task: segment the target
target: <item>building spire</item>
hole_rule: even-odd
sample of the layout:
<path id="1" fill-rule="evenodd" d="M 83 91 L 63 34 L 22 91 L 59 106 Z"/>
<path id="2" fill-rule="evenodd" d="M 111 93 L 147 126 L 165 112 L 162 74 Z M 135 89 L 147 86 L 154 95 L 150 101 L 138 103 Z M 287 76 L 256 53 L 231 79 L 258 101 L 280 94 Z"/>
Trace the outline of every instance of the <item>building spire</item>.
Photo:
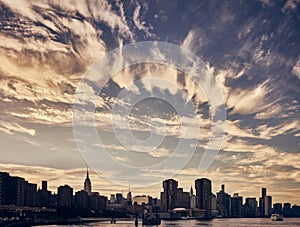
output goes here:
<path id="1" fill-rule="evenodd" d="M 88 165 L 87 167 L 87 171 L 86 178 L 89 178 Z"/>
<path id="2" fill-rule="evenodd" d="M 91 182 L 89 177 L 88 166 L 87 167 L 86 178 L 84 182 L 84 191 L 86 191 L 90 196 L 92 189 Z"/>

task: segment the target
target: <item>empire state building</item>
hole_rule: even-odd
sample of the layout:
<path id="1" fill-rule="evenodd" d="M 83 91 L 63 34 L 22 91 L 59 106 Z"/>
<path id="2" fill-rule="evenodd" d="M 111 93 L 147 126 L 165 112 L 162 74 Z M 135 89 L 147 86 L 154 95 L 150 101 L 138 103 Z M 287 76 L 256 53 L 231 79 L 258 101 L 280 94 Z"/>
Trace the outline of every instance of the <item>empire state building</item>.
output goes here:
<path id="1" fill-rule="evenodd" d="M 84 191 L 86 191 L 90 196 L 92 189 L 91 182 L 89 178 L 89 173 L 87 168 L 87 173 L 86 178 L 84 182 Z"/>

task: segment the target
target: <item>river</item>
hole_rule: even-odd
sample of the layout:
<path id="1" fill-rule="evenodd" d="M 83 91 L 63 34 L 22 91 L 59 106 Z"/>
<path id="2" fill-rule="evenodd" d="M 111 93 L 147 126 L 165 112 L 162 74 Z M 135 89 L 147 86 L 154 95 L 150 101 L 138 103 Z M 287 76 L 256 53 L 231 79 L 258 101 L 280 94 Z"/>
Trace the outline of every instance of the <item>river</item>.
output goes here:
<path id="1" fill-rule="evenodd" d="M 282 227 L 280 226 L 289 227 L 300 226 L 300 218 L 285 218 L 284 221 L 272 221 L 267 218 L 241 218 L 223 219 L 219 218 L 211 221 L 186 220 L 168 221 L 162 221 L 160 227 L 182 227 L 196 226 L 219 227 L 276 227 Z M 134 227 L 134 221 L 119 221 L 115 224 L 110 224 L 110 222 L 106 222 L 90 223 L 82 225 L 71 225 L 74 226 L 79 226 L 100 227 L 106 227 L 110 226 L 110 227 L 114 226 L 119 227 Z M 55 227 L 57 225 L 46 226 L 49 227 Z M 140 221 L 138 226 L 143 226 Z M 57 227 L 63 227 L 62 225 L 58 226 Z"/>

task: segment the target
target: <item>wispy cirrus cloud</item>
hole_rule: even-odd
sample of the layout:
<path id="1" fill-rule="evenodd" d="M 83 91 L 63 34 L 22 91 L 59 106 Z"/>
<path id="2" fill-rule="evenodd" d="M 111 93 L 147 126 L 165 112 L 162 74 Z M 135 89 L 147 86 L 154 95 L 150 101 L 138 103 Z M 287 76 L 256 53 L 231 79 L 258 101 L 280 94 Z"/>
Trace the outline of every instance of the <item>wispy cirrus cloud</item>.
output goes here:
<path id="1" fill-rule="evenodd" d="M 142 7 L 146 8 L 142 11 L 144 12 L 147 11 L 148 7 L 146 4 L 140 5 L 141 4 L 137 4 L 133 13 L 133 21 L 138 30 L 140 30 L 144 32 L 147 38 L 148 37 L 155 37 L 155 35 L 150 31 L 154 28 L 149 23 L 147 26 L 147 22 L 143 21 L 142 21 L 140 17 L 142 17 L 141 12 L 141 7 Z"/>
<path id="2" fill-rule="evenodd" d="M 14 123 L 2 121 L 0 119 L 0 131 L 1 131 L 7 134 L 12 135 L 16 133 L 16 132 L 20 133 L 24 133 L 30 135 L 30 136 L 34 136 L 36 131 L 37 130 L 33 129 L 23 126 L 22 125 L 18 123 Z"/>

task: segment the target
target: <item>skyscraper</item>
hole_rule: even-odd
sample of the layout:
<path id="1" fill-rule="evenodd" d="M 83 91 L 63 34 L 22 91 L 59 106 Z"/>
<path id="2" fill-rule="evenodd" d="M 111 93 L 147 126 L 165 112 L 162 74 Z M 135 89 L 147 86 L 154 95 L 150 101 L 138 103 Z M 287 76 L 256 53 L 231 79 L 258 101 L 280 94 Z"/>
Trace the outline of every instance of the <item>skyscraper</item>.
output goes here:
<path id="1" fill-rule="evenodd" d="M 0 172 L 0 205 L 10 205 L 10 204 L 18 206 L 27 206 L 31 207 L 36 206 L 37 198 L 36 190 L 37 186 L 36 184 L 32 184 L 25 180 L 24 178 L 12 176 L 5 172 Z"/>
<path id="2" fill-rule="evenodd" d="M 242 207 L 243 197 L 238 194 L 239 193 L 234 193 L 233 197 L 231 199 L 231 215 L 234 217 L 238 217 L 242 216 Z"/>
<path id="3" fill-rule="evenodd" d="M 168 212 L 168 210 L 171 210 L 175 208 L 177 203 L 177 193 L 178 183 L 176 180 L 172 179 L 168 179 L 168 180 L 163 181 L 163 187 L 164 191 L 161 194 L 161 208 L 162 212 Z"/>
<path id="4" fill-rule="evenodd" d="M 261 191 L 262 196 L 260 197 L 259 201 L 259 205 L 260 215 L 263 216 L 264 216 L 265 210 L 265 203 L 264 199 L 265 200 L 264 198 L 266 197 L 266 188 L 262 188 Z"/>
<path id="5" fill-rule="evenodd" d="M 73 202 L 73 188 L 67 185 L 62 186 L 58 187 L 57 191 L 58 197 L 58 205 L 64 207 L 71 207 Z"/>
<path id="6" fill-rule="evenodd" d="M 20 177 L 16 177 L 14 176 L 10 178 L 9 191 L 9 195 L 10 203 L 13 204 L 17 206 L 24 206 L 25 204 L 25 179 Z"/>
<path id="7" fill-rule="evenodd" d="M 37 204 L 37 184 L 33 184 L 28 182 L 29 181 L 25 181 L 25 206 L 32 207 L 36 206 Z"/>
<path id="8" fill-rule="evenodd" d="M 88 194 L 89 195 L 91 194 L 92 190 L 91 182 L 89 178 L 89 176 L 88 167 L 87 169 L 86 178 L 84 182 L 84 192 L 85 190 Z"/>
<path id="9" fill-rule="evenodd" d="M 78 207 L 84 208 L 88 208 L 89 206 L 89 196 L 87 192 L 83 190 L 76 192 L 75 195 L 75 205 Z"/>
<path id="10" fill-rule="evenodd" d="M 205 209 L 205 216 L 207 217 L 211 217 L 211 197 L 212 191 L 211 180 L 210 180 L 206 178 L 200 178 L 202 179 L 198 179 L 195 181 L 196 195 L 196 207 L 200 209 Z"/>
<path id="11" fill-rule="evenodd" d="M 48 184 L 47 181 L 43 180 L 42 183 L 42 189 L 43 191 L 47 191 L 48 190 L 47 187 Z"/>
<path id="12" fill-rule="evenodd" d="M 273 206 L 273 212 L 276 214 L 282 214 L 283 210 L 282 203 L 275 203 Z"/>
<path id="13" fill-rule="evenodd" d="M 272 212 L 272 198 L 271 196 L 267 196 L 266 188 L 262 188 L 262 198 L 261 196 L 259 200 L 260 214 L 262 216 L 270 216 Z"/>
<path id="14" fill-rule="evenodd" d="M 51 191 L 48 191 L 47 186 L 47 181 L 42 181 L 42 189 L 40 189 L 37 191 L 38 197 L 38 205 L 42 207 L 49 207 L 50 205 Z"/>
<path id="15" fill-rule="evenodd" d="M 270 216 L 272 213 L 272 196 L 265 196 L 264 199 L 264 207 L 265 205 L 264 210 L 265 208 L 264 212 L 265 217 L 266 216 Z"/>
<path id="16" fill-rule="evenodd" d="M 289 203 L 284 203 L 283 206 L 283 215 L 286 217 L 290 217 L 292 215 L 291 204 Z"/>
<path id="17" fill-rule="evenodd" d="M 218 214 L 223 217 L 229 217 L 231 214 L 231 198 L 229 194 L 225 192 L 225 186 L 223 183 L 221 186 L 221 191 L 217 193 L 217 206 Z"/>
<path id="18" fill-rule="evenodd" d="M 183 188 L 178 188 L 177 191 L 177 201 L 176 205 L 177 207 L 189 209 L 190 207 L 190 194 L 189 192 L 185 192 L 184 193 Z"/>
<path id="19" fill-rule="evenodd" d="M 262 188 L 262 197 L 265 197 L 267 195 L 266 192 L 266 188 Z"/>
<path id="20" fill-rule="evenodd" d="M 246 198 L 245 207 L 245 217 L 254 217 L 256 216 L 257 208 L 257 203 L 256 198 Z"/>
<path id="21" fill-rule="evenodd" d="M 6 205 L 10 203 L 9 198 L 9 189 L 10 177 L 8 173 L 4 172 L 0 172 L 0 205 Z"/>

